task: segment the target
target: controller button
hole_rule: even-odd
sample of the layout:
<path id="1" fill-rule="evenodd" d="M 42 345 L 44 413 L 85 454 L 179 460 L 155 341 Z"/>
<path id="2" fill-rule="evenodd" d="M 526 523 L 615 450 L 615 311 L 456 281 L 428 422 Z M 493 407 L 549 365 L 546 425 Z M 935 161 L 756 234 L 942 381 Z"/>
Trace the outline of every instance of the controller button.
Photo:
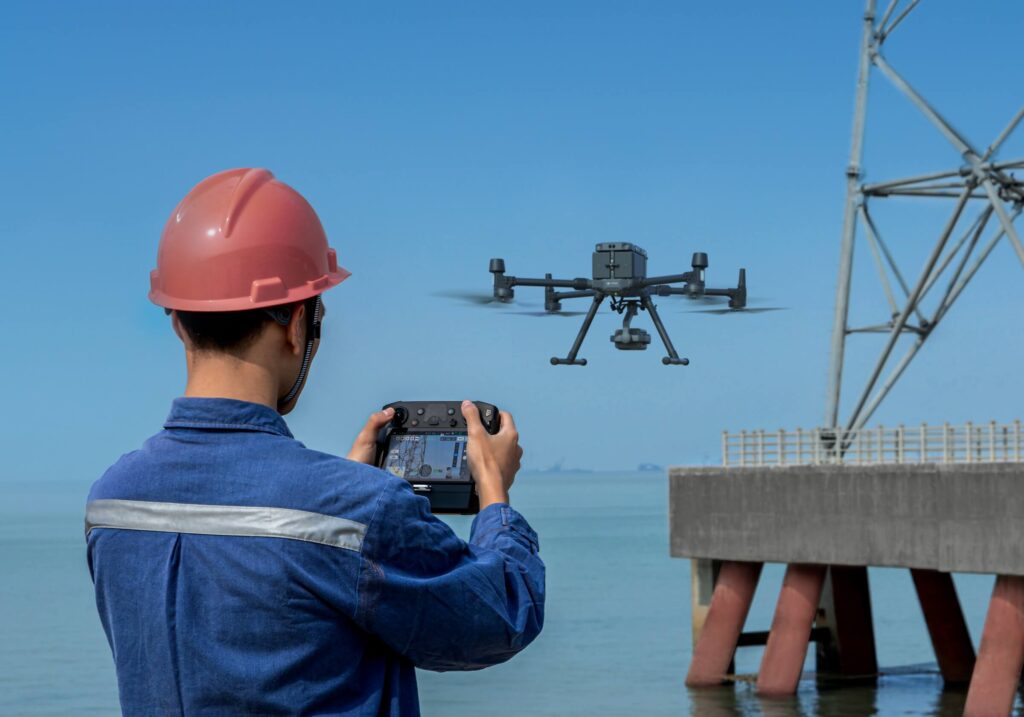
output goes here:
<path id="1" fill-rule="evenodd" d="M 449 422 L 449 424 L 452 428 L 453 427 L 457 426 L 458 422 L 456 419 L 452 418 Z"/>
<path id="2" fill-rule="evenodd" d="M 424 407 L 423 409 L 422 407 L 417 409 L 417 415 L 423 415 L 424 413 Z"/>
<path id="3" fill-rule="evenodd" d="M 492 409 L 488 408 L 485 412 L 484 414 L 485 418 L 490 418 L 492 415 Z"/>
<path id="4" fill-rule="evenodd" d="M 433 426 L 435 426 L 439 424 L 439 418 L 436 416 L 432 416 L 428 419 L 428 423 Z"/>
<path id="5" fill-rule="evenodd" d="M 415 426 L 419 425 L 419 421 L 415 419 L 414 418 L 411 422 L 412 427 L 413 426 Z"/>
<path id="6" fill-rule="evenodd" d="M 447 409 L 447 413 L 450 417 L 451 416 L 455 415 L 455 409 L 453 408 L 449 408 Z"/>

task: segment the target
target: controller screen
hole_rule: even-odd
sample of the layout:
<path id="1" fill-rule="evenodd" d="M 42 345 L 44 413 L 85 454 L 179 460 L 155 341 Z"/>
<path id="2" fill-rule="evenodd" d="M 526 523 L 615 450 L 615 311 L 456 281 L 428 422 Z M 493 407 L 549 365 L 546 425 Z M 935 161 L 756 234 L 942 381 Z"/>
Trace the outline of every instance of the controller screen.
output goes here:
<path id="1" fill-rule="evenodd" d="M 469 468 L 466 458 L 466 445 L 467 435 L 463 433 L 430 433 L 428 434 L 398 434 L 391 437 L 383 468 L 394 475 L 410 481 L 423 480 L 446 480 L 469 481 Z"/>

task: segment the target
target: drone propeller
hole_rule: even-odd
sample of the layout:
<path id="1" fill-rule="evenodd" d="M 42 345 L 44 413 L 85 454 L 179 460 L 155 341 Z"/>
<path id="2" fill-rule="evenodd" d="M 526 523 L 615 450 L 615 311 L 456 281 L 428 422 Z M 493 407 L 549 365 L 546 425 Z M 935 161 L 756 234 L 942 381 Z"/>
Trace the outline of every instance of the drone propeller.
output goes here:
<path id="1" fill-rule="evenodd" d="M 716 305 L 724 303 L 728 301 L 728 297 L 707 295 L 703 294 L 698 295 L 678 294 L 673 294 L 663 297 L 655 297 L 661 299 L 665 298 L 673 300 L 684 300 L 688 302 L 694 302 L 702 304 Z"/>
<path id="2" fill-rule="evenodd" d="M 706 313 L 722 315 L 736 313 L 760 313 L 772 311 L 788 310 L 790 307 L 763 307 L 755 305 L 767 300 L 765 297 L 746 297 L 747 305 L 741 308 L 731 308 L 725 305 L 729 300 L 729 297 L 723 297 L 714 296 L 710 297 L 700 297 L 706 299 L 719 300 L 706 303 L 718 303 L 720 307 L 714 308 L 692 309 L 675 312 L 678 313 Z M 750 305 L 753 302 L 754 306 Z"/>
<path id="3" fill-rule="evenodd" d="M 522 302 L 516 299 L 510 300 L 504 300 L 493 297 L 493 293 L 470 291 L 438 291 L 431 294 L 435 296 L 454 300 L 469 304 L 494 308 L 499 308 L 505 306 L 534 306 L 537 305 L 526 302 Z"/>
<path id="4" fill-rule="evenodd" d="M 587 312 L 579 311 L 556 311 L 552 312 L 546 311 L 512 311 L 504 313 L 512 315 L 535 316 L 539 317 L 550 316 L 573 317 L 586 315 Z"/>
<path id="5" fill-rule="evenodd" d="M 686 313 L 699 313 L 723 315 L 738 313 L 758 313 L 789 310 L 789 307 L 746 307 L 734 309 L 732 308 L 714 309 L 707 309 L 691 311 Z"/>

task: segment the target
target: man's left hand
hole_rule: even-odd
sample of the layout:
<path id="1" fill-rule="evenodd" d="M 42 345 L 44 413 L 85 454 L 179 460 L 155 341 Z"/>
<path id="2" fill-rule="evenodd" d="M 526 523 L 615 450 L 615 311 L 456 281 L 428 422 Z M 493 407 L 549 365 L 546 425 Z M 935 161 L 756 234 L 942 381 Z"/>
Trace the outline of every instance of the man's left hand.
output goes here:
<path id="1" fill-rule="evenodd" d="M 356 438 L 346 458 L 350 460 L 372 465 L 375 461 L 377 445 L 376 443 L 379 430 L 391 420 L 394 414 L 394 410 L 390 408 L 372 413 L 367 422 Z"/>

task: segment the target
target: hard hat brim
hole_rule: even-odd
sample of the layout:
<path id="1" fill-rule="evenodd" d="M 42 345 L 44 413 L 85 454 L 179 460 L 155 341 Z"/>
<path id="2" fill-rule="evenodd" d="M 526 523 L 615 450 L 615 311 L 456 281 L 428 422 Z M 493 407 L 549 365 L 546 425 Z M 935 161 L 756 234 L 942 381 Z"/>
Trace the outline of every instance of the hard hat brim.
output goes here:
<path id="1" fill-rule="evenodd" d="M 193 300 L 170 296 L 155 287 L 159 285 L 154 271 L 151 277 L 151 288 L 148 297 L 151 302 L 166 309 L 199 312 L 231 312 L 262 308 L 299 302 L 325 292 L 341 283 L 351 276 L 351 272 L 339 266 L 336 270 L 296 287 L 288 288 L 276 277 L 252 282 L 252 288 L 249 295 L 245 296 L 211 300 Z"/>

